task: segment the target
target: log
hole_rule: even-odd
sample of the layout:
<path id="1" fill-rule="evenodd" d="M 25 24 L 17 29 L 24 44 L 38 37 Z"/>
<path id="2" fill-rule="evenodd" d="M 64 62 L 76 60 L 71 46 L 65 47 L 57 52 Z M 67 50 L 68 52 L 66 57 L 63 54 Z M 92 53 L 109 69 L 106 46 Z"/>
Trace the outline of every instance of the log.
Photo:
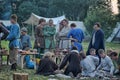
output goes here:
<path id="1" fill-rule="evenodd" d="M 13 76 L 13 80 L 28 80 L 28 73 L 14 73 Z"/>

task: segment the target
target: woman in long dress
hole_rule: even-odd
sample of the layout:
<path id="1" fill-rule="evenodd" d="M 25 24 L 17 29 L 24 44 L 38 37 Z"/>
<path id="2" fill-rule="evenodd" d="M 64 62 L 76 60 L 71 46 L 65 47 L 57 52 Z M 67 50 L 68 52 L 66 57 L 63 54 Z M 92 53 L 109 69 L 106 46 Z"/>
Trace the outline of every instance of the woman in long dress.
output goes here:
<path id="1" fill-rule="evenodd" d="M 58 34 L 59 40 L 59 48 L 61 49 L 65 49 L 69 48 L 70 44 L 69 46 L 69 40 L 67 38 L 68 32 L 70 31 L 70 27 L 68 25 L 69 23 L 67 19 L 65 19 L 61 21 Z"/>

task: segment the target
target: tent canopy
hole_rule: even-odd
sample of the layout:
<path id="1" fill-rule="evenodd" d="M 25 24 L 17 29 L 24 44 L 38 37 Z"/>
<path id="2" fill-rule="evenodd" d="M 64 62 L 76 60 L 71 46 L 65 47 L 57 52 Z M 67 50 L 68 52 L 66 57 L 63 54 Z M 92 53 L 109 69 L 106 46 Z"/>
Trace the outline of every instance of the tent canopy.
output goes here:
<path id="1" fill-rule="evenodd" d="M 0 22 L 1 22 L 6 26 L 10 26 L 11 24 L 10 20 L 0 20 Z"/>
<path id="2" fill-rule="evenodd" d="M 105 41 L 110 42 L 115 42 L 120 43 L 120 22 L 117 22 L 117 24 L 112 33 L 110 36 L 111 37 L 107 37 L 109 38 Z"/>
<path id="3" fill-rule="evenodd" d="M 54 24 L 56 24 L 62 20 L 66 18 L 65 17 L 64 15 L 59 17 L 52 18 L 47 18 L 39 16 L 33 13 L 32 13 L 28 20 L 27 20 L 24 22 L 23 23 L 34 25 L 38 25 L 39 21 L 39 19 L 43 18 L 47 21 L 49 21 L 51 19 L 53 20 Z"/>

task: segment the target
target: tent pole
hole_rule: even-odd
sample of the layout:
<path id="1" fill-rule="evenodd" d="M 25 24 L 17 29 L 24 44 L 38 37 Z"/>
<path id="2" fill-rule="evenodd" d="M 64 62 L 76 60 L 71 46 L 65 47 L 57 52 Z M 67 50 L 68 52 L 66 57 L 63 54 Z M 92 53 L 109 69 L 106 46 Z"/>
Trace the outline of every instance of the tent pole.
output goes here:
<path id="1" fill-rule="evenodd" d="M 32 38 L 34 41 L 34 26 L 32 21 Z"/>

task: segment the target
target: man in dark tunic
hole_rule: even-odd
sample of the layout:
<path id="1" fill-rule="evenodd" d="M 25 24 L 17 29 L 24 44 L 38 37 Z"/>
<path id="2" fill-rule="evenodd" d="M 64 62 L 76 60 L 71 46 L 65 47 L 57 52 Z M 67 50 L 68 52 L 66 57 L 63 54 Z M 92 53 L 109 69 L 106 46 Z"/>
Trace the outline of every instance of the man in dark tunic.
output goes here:
<path id="1" fill-rule="evenodd" d="M 96 22 L 98 23 L 95 23 L 94 28 L 93 26 L 94 29 L 91 40 L 88 47 L 87 55 L 90 55 L 89 50 L 92 48 L 96 49 L 96 53 L 99 57 L 98 52 L 98 50 L 101 49 L 105 50 L 104 37 L 104 33 L 102 29 L 101 28 L 100 23 Z"/>

